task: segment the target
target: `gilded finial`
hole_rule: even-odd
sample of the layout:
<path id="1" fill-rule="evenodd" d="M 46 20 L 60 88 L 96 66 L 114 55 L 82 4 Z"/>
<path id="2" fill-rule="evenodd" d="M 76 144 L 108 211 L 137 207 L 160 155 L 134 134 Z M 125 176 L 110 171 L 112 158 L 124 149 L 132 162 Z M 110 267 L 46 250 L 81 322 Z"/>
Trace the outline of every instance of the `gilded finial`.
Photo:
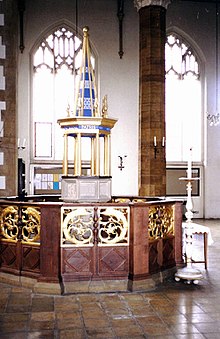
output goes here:
<path id="1" fill-rule="evenodd" d="M 94 110 L 95 116 L 98 116 L 98 102 L 97 98 L 95 98 L 94 105 Z"/>
<path id="2" fill-rule="evenodd" d="M 107 99 L 107 95 L 105 95 L 102 101 L 102 113 L 103 117 L 107 117 L 108 106 Z"/>
<path id="3" fill-rule="evenodd" d="M 87 36 L 89 31 L 89 27 L 87 26 L 86 25 L 83 29 L 84 37 Z"/>
<path id="4" fill-rule="evenodd" d="M 66 111 L 67 113 L 67 117 L 70 117 L 70 104 L 68 103 Z"/>
<path id="5" fill-rule="evenodd" d="M 78 97 L 77 107 L 79 112 L 79 115 L 81 115 L 82 105 L 82 101 L 81 97 Z"/>

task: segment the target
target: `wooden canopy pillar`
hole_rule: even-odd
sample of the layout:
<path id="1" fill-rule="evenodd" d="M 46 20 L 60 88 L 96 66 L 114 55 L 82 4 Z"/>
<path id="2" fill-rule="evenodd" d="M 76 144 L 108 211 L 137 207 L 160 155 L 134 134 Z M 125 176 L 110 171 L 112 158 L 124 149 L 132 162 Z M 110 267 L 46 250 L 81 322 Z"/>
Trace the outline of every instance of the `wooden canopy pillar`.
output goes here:
<path id="1" fill-rule="evenodd" d="M 139 10 L 140 24 L 140 58 L 139 62 L 140 66 L 140 106 L 139 119 L 140 123 L 139 148 L 139 194 L 142 196 L 164 196 L 166 193 L 166 168 L 165 145 L 165 52 L 166 30 L 166 8 L 170 1 L 168 0 L 144 0 L 140 1 L 136 0 L 136 4 Z"/>

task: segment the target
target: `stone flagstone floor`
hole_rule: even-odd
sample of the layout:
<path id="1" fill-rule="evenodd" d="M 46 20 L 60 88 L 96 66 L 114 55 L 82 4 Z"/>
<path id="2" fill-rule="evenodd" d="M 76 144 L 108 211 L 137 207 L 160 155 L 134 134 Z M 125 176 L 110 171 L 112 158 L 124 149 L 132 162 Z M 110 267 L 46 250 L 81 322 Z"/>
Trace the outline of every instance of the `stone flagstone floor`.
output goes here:
<path id="1" fill-rule="evenodd" d="M 177 283 L 173 278 L 162 286 L 153 291 L 146 292 L 76 294 L 62 296 L 33 294 L 31 290 L 25 288 L 15 287 L 0 283 L 0 339 L 33 339 L 37 338 L 84 339 L 96 338 L 107 339 L 120 339 L 161 338 L 166 339 L 177 338 L 188 339 L 192 338 L 197 339 L 207 338 L 216 339 L 220 338 L 220 273 L 219 269 L 220 251 L 220 220 L 195 220 L 193 222 L 209 226 L 214 243 L 208 247 L 208 270 L 204 270 L 204 264 L 194 264 L 201 272 L 205 278 L 196 285 L 186 284 L 182 281 Z M 203 255 L 203 243 L 202 236 L 197 236 L 194 242 L 194 246 L 198 257 Z"/>

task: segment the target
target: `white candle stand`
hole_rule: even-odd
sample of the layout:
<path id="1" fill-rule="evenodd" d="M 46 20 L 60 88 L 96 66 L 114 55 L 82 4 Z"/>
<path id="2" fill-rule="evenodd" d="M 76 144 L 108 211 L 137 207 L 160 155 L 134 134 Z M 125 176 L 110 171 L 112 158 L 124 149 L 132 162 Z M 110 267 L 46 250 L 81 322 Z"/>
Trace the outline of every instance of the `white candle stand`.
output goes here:
<path id="1" fill-rule="evenodd" d="M 192 250 L 193 232 L 193 228 L 192 219 L 193 215 L 192 210 L 193 207 L 192 202 L 191 191 L 192 193 L 192 182 L 196 180 L 199 180 L 199 178 L 192 178 L 191 167 L 191 159 L 188 163 L 188 173 L 187 178 L 179 178 L 179 180 L 186 181 L 187 181 L 187 196 L 186 211 L 185 215 L 187 219 L 185 228 L 184 232 L 185 236 L 185 248 L 186 262 L 186 266 L 183 268 L 178 270 L 176 274 L 175 275 L 175 279 L 177 282 L 181 279 L 185 280 L 189 285 L 192 282 L 197 285 L 200 279 L 204 278 L 199 270 L 192 267 Z"/>

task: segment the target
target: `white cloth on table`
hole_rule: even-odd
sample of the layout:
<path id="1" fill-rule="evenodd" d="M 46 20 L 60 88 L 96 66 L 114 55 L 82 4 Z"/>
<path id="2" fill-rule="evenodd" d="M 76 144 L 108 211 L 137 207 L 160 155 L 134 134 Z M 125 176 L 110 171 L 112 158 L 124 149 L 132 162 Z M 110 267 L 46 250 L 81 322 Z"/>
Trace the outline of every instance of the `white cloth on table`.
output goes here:
<path id="1" fill-rule="evenodd" d="M 209 227 L 198 224 L 191 222 L 191 225 L 193 229 L 192 231 L 193 235 L 195 233 L 207 233 L 207 239 L 208 245 L 212 245 L 214 242 L 212 238 L 210 229 Z M 182 223 L 183 230 L 185 233 L 185 228 L 187 225 L 187 223 L 185 222 Z"/>

